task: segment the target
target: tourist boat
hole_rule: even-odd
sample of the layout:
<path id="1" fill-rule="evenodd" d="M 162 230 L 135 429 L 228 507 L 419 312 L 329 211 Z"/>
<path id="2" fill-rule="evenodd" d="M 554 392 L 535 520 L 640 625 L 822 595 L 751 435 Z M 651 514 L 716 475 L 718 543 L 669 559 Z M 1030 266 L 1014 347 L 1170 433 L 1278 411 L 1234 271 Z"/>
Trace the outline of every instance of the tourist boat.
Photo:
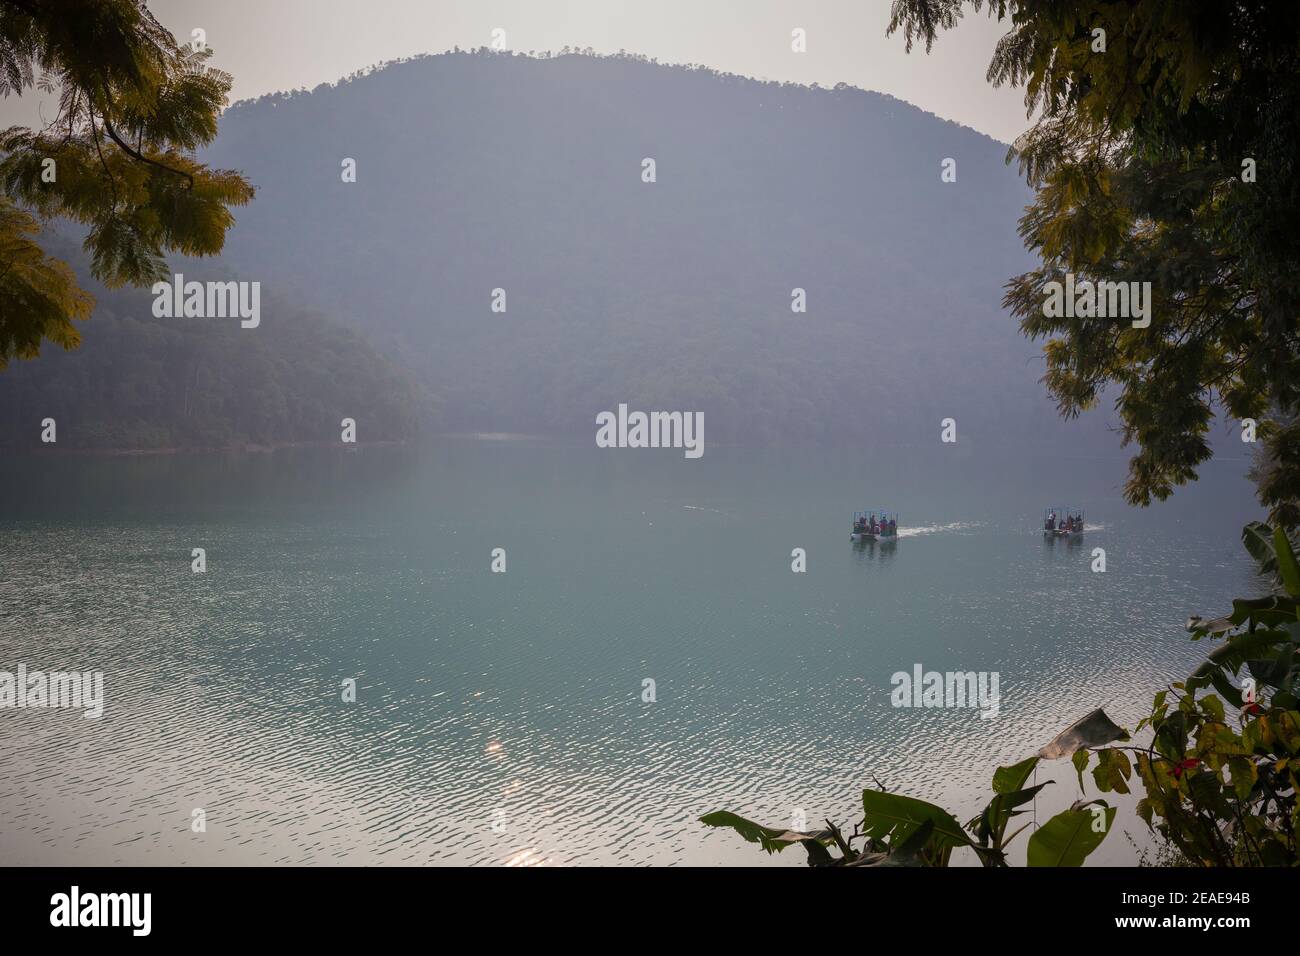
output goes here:
<path id="1" fill-rule="evenodd" d="M 898 537 L 898 513 L 882 509 L 854 511 L 850 537 L 851 541 L 874 541 L 884 543 L 895 542 Z M 876 530 L 870 530 L 874 519 Z"/>
<path id="2" fill-rule="evenodd" d="M 1083 535 L 1085 526 L 1083 509 L 1070 506 L 1053 506 L 1044 509 L 1042 525 L 1043 533 L 1046 537 L 1067 537 Z"/>

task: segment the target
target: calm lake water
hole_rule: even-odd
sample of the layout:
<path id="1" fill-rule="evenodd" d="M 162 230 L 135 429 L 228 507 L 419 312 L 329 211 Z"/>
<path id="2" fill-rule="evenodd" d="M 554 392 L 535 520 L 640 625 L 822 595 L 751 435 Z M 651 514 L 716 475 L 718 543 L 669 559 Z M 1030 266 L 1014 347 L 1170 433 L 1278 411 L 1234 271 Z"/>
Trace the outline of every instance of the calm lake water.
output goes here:
<path id="1" fill-rule="evenodd" d="M 714 447 L 694 462 L 676 452 L 462 439 L 416 449 L 298 450 L 265 455 L 111 458 L 41 455 L 0 459 L 0 668 L 103 670 L 107 708 L 99 721 L 61 710 L 0 709 L 0 863 L 803 864 L 800 849 L 770 858 L 734 834 L 698 824 L 700 814 L 724 808 L 782 827 L 801 809 L 811 823 L 849 820 L 870 781 L 943 804 L 965 821 L 983 805 L 994 766 L 1023 758 L 1096 705 L 1131 727 L 1161 685 L 1185 677 L 1205 652 L 1181 629 L 1188 613 L 1218 613 L 1258 586 L 1238 538 L 1242 524 L 1260 517 L 1240 459 L 1210 464 L 1198 484 L 1147 510 L 1123 504 L 1124 459 L 895 449 L 882 458 L 843 452 L 762 452 Z M 890 706 L 891 674 L 913 668 L 999 672 L 1002 703 L 995 719 L 968 709 L 907 710 Z M 846 534 L 853 509 L 896 507 L 906 536 L 894 547 L 854 547 Z M 1083 544 L 1045 541 L 1038 529 L 1044 503 L 1083 505 L 1090 529 Z M 1078 795 L 1069 761 L 1039 773 L 1058 782 L 1038 802 L 1040 820 Z M 1131 863 L 1137 851 L 1113 832 L 1093 862 Z M 207 574 L 190 572 L 193 547 L 207 549 Z M 807 573 L 791 573 L 791 549 L 807 549 Z M 492 549 L 506 549 L 507 573 L 490 572 Z M 1107 573 L 1091 572 L 1093 547 L 1105 548 Z M 206 833 L 190 832 L 193 809 L 205 809 Z M 341 700 L 344 679 L 357 680 L 357 703 Z M 1126 813 L 1124 825 L 1141 843 L 1146 828 Z M 642 702 L 643 679 L 655 680 L 656 702 Z"/>

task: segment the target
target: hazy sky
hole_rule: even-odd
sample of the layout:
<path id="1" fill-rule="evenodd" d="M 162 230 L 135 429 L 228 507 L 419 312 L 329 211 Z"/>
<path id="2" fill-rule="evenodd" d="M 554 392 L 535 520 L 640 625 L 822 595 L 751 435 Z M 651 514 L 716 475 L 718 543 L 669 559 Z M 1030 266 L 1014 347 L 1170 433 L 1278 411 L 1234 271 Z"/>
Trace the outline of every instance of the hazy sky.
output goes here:
<path id="1" fill-rule="evenodd" d="M 763 78 L 831 86 L 840 82 L 889 94 L 1008 142 L 1026 127 L 1022 90 L 992 89 L 983 78 L 995 41 L 1007 29 L 982 14 L 970 14 L 959 29 L 941 37 L 930 57 L 920 47 L 905 55 L 901 34 L 885 39 L 891 0 L 656 0 L 636 3 L 622 0 L 151 0 L 148 7 L 182 42 L 197 28 L 202 28 L 215 52 L 213 64 L 234 74 L 233 100 L 330 82 L 363 67 L 393 58 L 489 45 L 493 28 L 504 28 L 510 50 L 557 51 L 566 45 L 612 53 L 624 49 L 668 62 L 701 63 L 719 70 Z M 30 91 L 21 102 L 0 101 L 3 124 L 36 122 L 36 98 Z M 791 52 L 791 31 L 797 27 L 807 30 L 807 53 Z"/>

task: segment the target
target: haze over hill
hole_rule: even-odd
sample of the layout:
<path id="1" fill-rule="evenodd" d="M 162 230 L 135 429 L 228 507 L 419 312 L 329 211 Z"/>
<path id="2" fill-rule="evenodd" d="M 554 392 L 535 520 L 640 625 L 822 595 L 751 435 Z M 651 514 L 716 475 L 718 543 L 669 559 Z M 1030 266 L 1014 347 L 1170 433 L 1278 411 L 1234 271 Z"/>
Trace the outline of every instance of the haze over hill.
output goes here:
<path id="1" fill-rule="evenodd" d="M 255 279 L 289 311 L 318 310 L 357 333 L 358 373 L 337 374 L 347 352 L 308 350 L 229 367 L 228 394 L 248 403 L 274 375 L 277 408 L 319 406 L 330 382 L 375 375 L 372 399 L 385 417 L 384 438 L 410 434 L 408 408 L 420 408 L 370 356 L 369 347 L 409 370 L 439 405 L 422 419 L 430 429 L 593 436 L 596 413 L 618 407 L 704 412 L 707 440 L 747 443 L 935 442 L 942 418 L 956 417 L 960 441 L 1115 445 L 1099 415 L 1062 423 L 1042 388 L 1039 345 L 1025 341 L 1000 305 L 1003 282 L 1031 265 L 1015 227 L 1031 193 L 1005 161 L 1006 145 L 877 93 L 783 85 L 627 57 L 571 55 L 537 58 L 480 51 L 417 58 L 306 92 L 265 97 L 229 108 L 205 162 L 244 171 L 259 191 L 229 234 L 223 261 L 172 261 L 188 277 Z M 117 375 L 134 363 L 168 370 L 152 393 L 160 420 L 191 404 L 172 360 L 146 338 L 116 356 Z M 314 440 L 322 434 L 297 412 L 268 425 L 217 427 L 232 440 Z M 55 369 L 49 350 L 8 387 L 33 408 Z M 114 310 L 148 320 L 148 291 L 115 293 Z M 266 355 L 266 330 L 235 330 L 228 344 Z M 90 332 L 81 355 L 58 356 L 63 369 L 96 360 L 83 354 L 109 346 Z M 134 443 L 148 444 L 148 411 L 133 399 Z M 102 390 L 84 399 L 105 415 L 113 409 Z M 944 159 L 956 160 L 957 182 L 940 181 Z M 795 288 L 806 289 L 807 313 L 790 309 Z M 492 312 L 493 289 L 504 289 L 507 312 Z M 644 158 L 655 160 L 656 182 L 642 182 Z M 343 182 L 343 160 L 356 160 L 356 182 Z M 335 431 L 337 401 L 318 417 Z M 106 324 L 102 307 L 88 326 Z"/>
<path id="2" fill-rule="evenodd" d="M 1003 282 L 1030 264 L 1015 225 L 1031 193 L 1005 161 L 1006 145 L 877 93 L 776 84 L 627 57 L 562 56 L 538 58 L 483 52 L 419 57 L 326 87 L 234 105 L 207 160 L 246 171 L 260 191 L 229 237 L 227 258 L 269 280 L 288 281 L 421 373 L 445 401 L 439 426 L 446 429 L 591 434 L 596 412 L 617 407 L 702 410 L 711 439 L 742 441 L 934 440 L 942 417 L 957 416 L 964 437 L 987 440 L 1056 436 L 1099 429 L 1061 423 L 1039 385 L 1039 346 L 1025 342 L 1000 306 Z M 791 312 L 791 289 L 807 290 L 808 313 Z M 940 163 L 955 158 L 957 182 L 941 183 Z M 507 313 L 489 309 L 496 287 L 507 292 Z M 342 182 L 343 159 L 356 160 L 357 182 Z M 657 182 L 641 181 L 645 157 L 655 159 Z"/>
<path id="3" fill-rule="evenodd" d="M 46 245 L 53 254 L 76 265 L 80 280 L 97 298 L 92 318 L 80 326 L 82 345 L 71 353 L 47 342 L 36 360 L 11 362 L 0 375 L 0 447 L 37 447 L 92 450 L 204 449 L 338 441 L 342 417 L 363 417 L 359 438 L 367 442 L 411 439 L 433 401 L 427 390 L 364 342 L 357 333 L 280 296 L 263 297 L 257 328 L 242 328 L 240 318 L 157 318 L 152 314 L 153 297 L 141 289 L 107 290 L 91 280 L 85 254 L 69 239 L 47 234 Z M 57 446 L 42 446 L 42 421 L 55 419 Z M 206 262 L 201 272 L 221 272 L 221 264 Z"/>

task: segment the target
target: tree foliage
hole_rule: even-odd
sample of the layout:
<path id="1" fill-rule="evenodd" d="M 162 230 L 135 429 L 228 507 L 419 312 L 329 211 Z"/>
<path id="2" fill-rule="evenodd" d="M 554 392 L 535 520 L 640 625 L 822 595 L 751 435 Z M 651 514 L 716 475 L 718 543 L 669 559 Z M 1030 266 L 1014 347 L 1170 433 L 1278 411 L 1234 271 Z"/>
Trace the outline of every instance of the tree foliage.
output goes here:
<path id="1" fill-rule="evenodd" d="M 1287 535 L 1256 522 L 1243 530 L 1243 540 L 1264 574 L 1276 580 L 1275 593 L 1258 598 L 1236 600 L 1231 614 L 1210 621 L 1194 616 L 1187 624 L 1194 637 L 1224 639 L 1190 677 L 1155 695 L 1151 712 L 1137 727 L 1150 732 L 1149 746 L 1134 749 L 1134 768 L 1146 794 L 1136 807 L 1140 817 L 1190 864 L 1208 866 L 1295 866 L 1300 860 L 1300 809 L 1295 798 L 1300 787 L 1300 660 L 1300 568 Z M 1100 791 L 1128 792 L 1129 758 L 1122 749 L 1097 749 L 1094 779 Z M 1081 780 L 1089 754 L 1076 762 Z"/>
<path id="2" fill-rule="evenodd" d="M 80 334 L 70 321 L 89 317 L 93 299 L 78 286 L 74 272 L 66 263 L 48 256 L 33 238 L 39 231 L 39 225 L 33 217 L 0 198 L 0 369 L 5 366 L 6 356 L 29 358 L 38 354 L 42 337 L 48 338 L 67 349 L 75 348 L 80 343 Z"/>
<path id="3" fill-rule="evenodd" d="M 1108 386 L 1115 386 L 1124 442 L 1136 444 L 1125 495 L 1135 504 L 1166 497 L 1212 455 L 1207 435 L 1215 411 L 1258 421 L 1270 482 L 1259 490 L 1276 523 L 1291 529 L 1300 523 L 1300 317 L 1300 183 L 1300 6 L 1264 0 L 960 0 L 895 0 L 890 28 L 930 49 L 938 32 L 956 25 L 966 7 L 1009 22 L 988 69 L 989 82 L 1024 86 L 1027 110 L 1038 118 L 1011 149 L 1038 195 L 1021 220 L 1021 236 L 1042 265 L 1010 281 L 1006 300 L 1027 336 L 1046 339 L 1046 385 L 1067 417 L 1094 405 Z M 1045 317 L 1043 285 L 1068 273 L 1094 281 L 1151 282 L 1154 305 L 1150 328 L 1133 328 L 1126 319 Z"/>
<path id="4" fill-rule="evenodd" d="M 983 810 L 963 826 L 949 812 L 929 802 L 880 789 L 862 791 L 863 815 L 849 835 L 829 820 L 825 829 L 809 833 L 765 827 L 729 811 L 715 812 L 700 818 L 708 826 L 732 829 L 748 841 L 757 843 L 770 854 L 799 842 L 807 852 L 809 866 L 868 866 L 947 867 L 954 850 L 970 850 L 984 867 L 1006 867 L 1006 847 L 1032 824 L 1019 824 L 1008 834 L 1011 824 L 1050 782 L 1026 786 L 1042 758 L 1067 755 L 1050 752 L 1051 744 L 1038 754 L 1009 766 L 997 768 L 992 781 L 993 797 Z M 1077 801 L 1029 834 L 1025 856 L 1029 866 L 1080 866 L 1110 832 L 1117 811 L 1103 800 Z M 1058 740 L 1071 735 L 1075 746 L 1099 746 L 1128 735 L 1097 710 L 1064 732 Z"/>
<path id="5" fill-rule="evenodd" d="M 93 274 L 109 287 L 148 284 L 166 275 L 166 252 L 202 257 L 219 253 L 233 218 L 231 207 L 249 202 L 254 190 L 237 172 L 210 169 L 194 158 L 194 151 L 216 137 L 218 113 L 225 104 L 232 78 L 205 65 L 212 51 L 180 45 L 139 0 L 0 0 L 0 96 L 19 95 L 32 87 L 58 94 L 58 115 L 42 130 L 12 127 L 0 134 L 0 269 L 7 269 L 0 283 L 0 369 L 12 358 L 35 358 L 44 338 L 70 349 L 80 342 L 73 322 L 88 317 L 91 303 L 67 269 L 43 256 L 35 241 L 36 223 L 23 208 L 43 218 L 68 218 L 87 227 L 84 245 L 90 254 Z"/>

